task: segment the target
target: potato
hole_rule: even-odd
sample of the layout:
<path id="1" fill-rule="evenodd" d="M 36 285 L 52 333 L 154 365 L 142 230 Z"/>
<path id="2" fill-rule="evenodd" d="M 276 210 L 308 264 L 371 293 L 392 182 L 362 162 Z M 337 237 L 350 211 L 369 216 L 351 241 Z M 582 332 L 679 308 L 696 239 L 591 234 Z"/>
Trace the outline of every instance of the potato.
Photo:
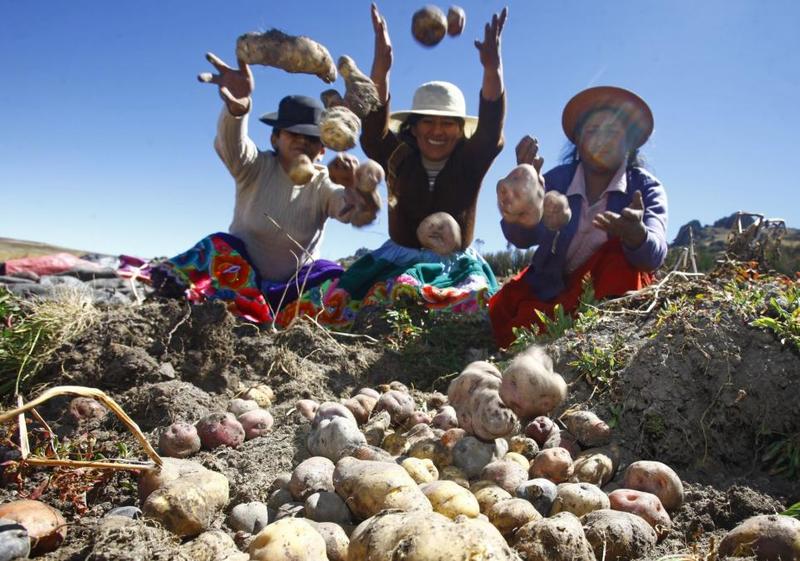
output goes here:
<path id="1" fill-rule="evenodd" d="M 459 424 L 469 432 L 481 439 L 487 441 L 507 436 L 517 431 L 519 427 L 518 419 L 514 414 L 501 400 L 497 390 L 487 387 L 476 388 L 471 396 L 466 408 L 457 409 Z"/>
<path id="2" fill-rule="evenodd" d="M 458 427 L 457 415 L 455 409 L 449 405 L 445 405 L 440 408 L 434 416 L 431 423 L 433 427 L 445 430 Z"/>
<path id="3" fill-rule="evenodd" d="M 343 100 L 346 105 L 356 115 L 362 119 L 378 107 L 380 103 L 377 88 L 370 78 L 362 72 L 360 70 L 353 59 L 346 55 L 342 55 L 338 61 L 338 70 L 345 82 L 345 95 Z"/>
<path id="4" fill-rule="evenodd" d="M 525 426 L 524 432 L 526 436 L 534 439 L 539 446 L 543 446 L 553 431 L 558 431 L 559 429 L 549 417 L 545 416 L 537 416 Z"/>
<path id="5" fill-rule="evenodd" d="M 184 459 L 175 459 L 167 457 L 162 459 L 163 465 L 159 468 L 145 469 L 140 472 L 138 480 L 138 494 L 140 502 L 144 502 L 149 495 L 157 489 L 171 482 L 186 476 L 198 473 L 202 473 L 209 470 L 196 462 Z"/>
<path id="6" fill-rule="evenodd" d="M 334 492 L 333 479 L 333 474 L 335 467 L 334 463 L 326 457 L 318 456 L 314 456 L 303 461 L 295 468 L 288 483 L 287 487 L 294 499 L 299 501 L 303 501 L 313 494 L 321 491 Z"/>
<path id="7" fill-rule="evenodd" d="M 248 561 L 249 557 L 246 553 L 240 552 L 237 548 L 235 543 L 231 537 L 221 530 L 209 530 L 201 534 L 194 539 L 181 546 L 180 551 L 186 557 L 180 557 L 181 559 L 186 558 L 195 561 Z M 88 558 L 94 558 L 95 553 Z"/>
<path id="8" fill-rule="evenodd" d="M 358 201 L 357 208 L 350 218 L 350 223 L 355 226 L 360 227 L 372 223 L 375 219 L 382 205 L 381 199 L 377 187 L 383 181 L 385 176 L 383 168 L 374 160 L 369 159 L 359 164 L 355 171 L 355 186 L 357 190 L 361 195 Z"/>
<path id="9" fill-rule="evenodd" d="M 428 438 L 415 440 L 409 447 L 407 451 L 408 456 L 421 459 L 426 459 L 432 461 L 435 466 L 440 469 L 451 465 L 453 461 L 452 451 L 446 447 L 442 441 L 434 436 Z"/>
<path id="10" fill-rule="evenodd" d="M 158 444 L 159 450 L 163 455 L 176 458 L 185 458 L 190 456 L 199 451 L 201 447 L 201 441 L 195 426 L 189 423 L 183 422 L 176 422 L 167 427 L 160 435 Z"/>
<path id="11" fill-rule="evenodd" d="M 352 515 L 342 498 L 334 492 L 323 491 L 312 494 L 305 500 L 304 509 L 305 517 L 318 522 L 330 522 L 342 525 L 347 525 L 352 524 Z"/>
<path id="12" fill-rule="evenodd" d="M 333 481 L 336 492 L 344 499 L 355 517 L 362 520 L 374 515 L 383 509 L 394 508 L 402 510 L 421 510 L 432 511 L 431 505 L 409 474 L 400 465 L 359 460 L 351 457 L 343 457 L 336 465 L 333 476 Z"/>
<path id="13" fill-rule="evenodd" d="M 517 223 L 530 228 L 535 227 L 541 221 L 543 209 L 544 194 L 544 185 L 540 175 L 531 164 L 520 164 L 515 167 L 506 177 L 497 182 L 496 188 L 497 204 L 502 216 L 508 219 L 512 217 Z"/>
<path id="14" fill-rule="evenodd" d="M 307 522 L 301 519 L 291 518 L 284 518 L 269 525 L 258 533 L 248 547 L 251 561 L 273 561 L 278 559 L 289 561 L 327 561 L 326 544 L 322 536 Z"/>
<path id="15" fill-rule="evenodd" d="M 465 473 L 460 468 L 453 466 L 446 466 L 440 471 L 439 480 L 446 480 L 454 482 L 460 486 L 469 489 L 469 481 Z"/>
<path id="16" fill-rule="evenodd" d="M 617 489 L 608 494 L 611 509 L 631 513 L 644 519 L 656 532 L 659 539 L 665 536 L 671 525 L 671 518 L 664 508 L 657 496 L 646 492 L 629 489 Z"/>
<path id="17" fill-rule="evenodd" d="M 292 501 L 282 504 L 277 510 L 275 516 L 275 521 L 287 518 L 302 518 L 305 512 L 305 506 L 303 502 Z"/>
<path id="18" fill-rule="evenodd" d="M 209 450 L 215 449 L 220 446 L 226 446 L 235 448 L 243 443 L 245 436 L 245 432 L 240 422 L 234 417 L 232 413 L 213 413 L 204 417 L 197 422 L 195 426 L 203 448 Z"/>
<path id="19" fill-rule="evenodd" d="M 665 464 L 655 461 L 638 461 L 629 465 L 624 474 L 622 484 L 623 488 L 633 489 L 647 492 L 657 495 L 665 509 L 669 512 L 679 509 L 684 500 L 684 489 L 681 481 L 675 471 Z"/>
<path id="20" fill-rule="evenodd" d="M 244 413 L 250 411 L 257 409 L 261 406 L 254 400 L 238 398 L 234 398 L 229 402 L 227 410 L 235 415 L 237 418 Z"/>
<path id="21" fill-rule="evenodd" d="M 277 511 L 282 505 L 293 502 L 294 498 L 288 488 L 279 488 L 270 493 L 267 504 L 270 509 Z"/>
<path id="22" fill-rule="evenodd" d="M 366 438 L 359 430 L 354 420 L 341 417 L 335 417 L 331 419 L 323 419 L 318 426 L 312 429 L 307 438 L 307 448 L 312 455 L 325 457 L 335 461 L 348 454 L 354 449 L 366 444 Z"/>
<path id="23" fill-rule="evenodd" d="M 265 435 L 271 431 L 273 426 L 274 420 L 271 414 L 267 410 L 259 408 L 242 414 L 237 419 L 241 424 L 245 432 L 245 440 L 250 440 L 257 437 Z"/>
<path id="24" fill-rule="evenodd" d="M 492 506 L 499 502 L 511 499 L 512 495 L 507 491 L 490 481 L 486 482 L 478 482 L 470 489 L 478 502 L 481 513 L 487 513 Z"/>
<path id="25" fill-rule="evenodd" d="M 304 154 L 298 154 L 293 160 L 288 171 L 288 176 L 294 185 L 306 185 L 312 179 L 316 172 L 316 169 L 308 156 Z"/>
<path id="26" fill-rule="evenodd" d="M 468 436 L 458 441 L 452 450 L 453 456 L 453 465 L 462 469 L 469 479 L 477 477 L 487 464 L 504 456 L 507 451 L 508 444 L 505 440 L 499 439 L 489 442 L 484 442 L 472 436 Z"/>
<path id="27" fill-rule="evenodd" d="M 253 32 L 242 35 L 237 39 L 236 50 L 237 58 L 248 64 L 259 64 L 279 68 L 291 73 L 304 73 L 316 75 L 326 83 L 331 83 L 336 80 L 337 71 L 329 51 L 322 45 L 307 37 L 288 35 L 276 29 L 272 29 L 264 33 Z"/>
<path id="28" fill-rule="evenodd" d="M 365 460 L 393 462 L 395 457 L 381 448 L 367 444 L 363 444 L 350 451 L 350 455 L 358 459 Z"/>
<path id="29" fill-rule="evenodd" d="M 31 553 L 38 555 L 52 551 L 58 548 L 66 538 L 67 528 L 66 522 L 62 515 L 59 511 L 40 501 L 23 499 L 9 502 L 0 505 L 0 518 L 8 520 L 23 526 L 32 544 Z M 25 549 L 23 540 L 22 549 Z"/>
<path id="30" fill-rule="evenodd" d="M 31 551 L 31 540 L 26 528 L 15 520 L 0 518 L 0 560 L 27 559 Z"/>
<path id="31" fill-rule="evenodd" d="M 228 526 L 236 531 L 242 531 L 254 535 L 269 524 L 269 510 L 267 505 L 262 502 L 254 501 L 255 502 L 241 503 L 232 508 L 227 518 Z"/>
<path id="32" fill-rule="evenodd" d="M 444 13 L 437 7 L 432 5 L 428 5 L 414 13 L 412 20 L 412 35 L 419 43 L 427 47 L 432 47 L 438 44 L 444 37 L 447 31 L 448 23 Z"/>
<path id="33" fill-rule="evenodd" d="M 520 455 L 528 461 L 528 467 L 530 462 L 540 451 L 538 444 L 534 439 L 528 437 L 517 435 L 509 439 L 509 447 L 510 453 L 514 453 Z"/>
<path id="34" fill-rule="evenodd" d="M 341 417 L 357 424 L 356 418 L 348 408 L 343 404 L 335 402 L 323 402 L 317 409 L 312 424 L 312 428 L 317 427 L 324 420 L 331 420 L 337 417 Z"/>
<path id="35" fill-rule="evenodd" d="M 515 496 L 528 500 L 535 507 L 537 511 L 543 515 L 547 515 L 551 512 L 552 506 L 558 493 L 556 484 L 549 480 L 544 478 L 537 478 L 526 481 L 515 490 Z"/>
<path id="36" fill-rule="evenodd" d="M 455 428 L 447 429 L 443 434 L 441 438 L 441 442 L 449 449 L 454 448 L 457 443 L 468 435 L 464 429 L 459 428 Z"/>
<path id="37" fill-rule="evenodd" d="M 542 515 L 537 511 L 531 503 L 524 499 L 520 498 L 512 498 L 495 503 L 486 513 L 491 523 L 500 531 L 503 536 L 507 538 L 511 536 L 521 527 L 527 523 L 541 519 Z"/>
<path id="38" fill-rule="evenodd" d="M 390 454 L 394 456 L 405 455 L 409 448 L 408 440 L 404 433 L 394 432 L 388 432 L 381 443 L 381 448 L 385 450 Z"/>
<path id="39" fill-rule="evenodd" d="M 545 352 L 543 348 L 534 345 L 516 356 L 502 374 L 502 383 L 499 390 L 500 396 L 504 403 L 520 418 L 529 418 L 547 414 L 553 411 L 566 397 L 566 384 L 563 378 L 553 371 L 552 360 Z"/>
<path id="40" fill-rule="evenodd" d="M 630 513 L 607 509 L 591 511 L 581 518 L 587 540 L 592 545 L 596 557 L 611 560 L 623 560 L 644 558 L 656 545 L 656 535 L 652 527 L 643 519 Z"/>
<path id="41" fill-rule="evenodd" d="M 587 447 L 593 447 L 605 445 L 610 441 L 611 435 L 611 430 L 607 423 L 603 422 L 594 412 L 582 410 L 583 411 L 569 411 L 563 414 L 560 418 L 570 433 L 574 435 L 580 444 Z"/>
<path id="42" fill-rule="evenodd" d="M 369 387 L 365 387 L 359 389 L 356 395 L 365 395 L 372 398 L 376 400 L 380 397 L 381 393 L 374 389 Z"/>
<path id="43" fill-rule="evenodd" d="M 84 397 L 75 397 L 70 402 L 68 409 L 70 416 L 76 421 L 82 421 L 94 419 L 102 419 L 107 416 L 108 410 L 100 403 L 92 398 Z"/>
<path id="44" fill-rule="evenodd" d="M 266 492 L 271 493 L 276 490 L 282 488 L 287 488 L 293 472 L 279 472 L 273 480 Z"/>
<path id="45" fill-rule="evenodd" d="M 320 93 L 320 99 L 323 105 L 326 109 L 337 106 L 347 106 L 343 98 L 339 92 L 335 89 L 327 89 Z"/>
<path id="46" fill-rule="evenodd" d="M 412 478 L 418 484 L 428 483 L 437 480 L 439 475 L 438 470 L 430 459 L 424 459 L 409 457 L 403 460 L 400 464 L 409 474 Z"/>
<path id="47" fill-rule="evenodd" d="M 482 480 L 491 481 L 495 483 L 510 494 L 515 492 L 517 488 L 528 479 L 528 470 L 515 462 L 501 460 L 497 460 L 486 465 L 481 472 L 480 477 Z"/>
<path id="48" fill-rule="evenodd" d="M 565 430 L 553 430 L 548 438 L 543 445 L 541 449 L 546 449 L 558 447 L 568 450 L 573 457 L 578 455 L 581 451 L 581 449 L 575 437 L 569 432 Z"/>
<path id="49" fill-rule="evenodd" d="M 462 245 L 461 229 L 458 223 L 449 213 L 443 212 L 437 212 L 429 215 L 421 221 L 417 228 L 416 233 L 417 238 L 421 246 L 441 256 L 447 256 L 460 249 Z"/>
<path id="50" fill-rule="evenodd" d="M 725 535 L 719 545 L 719 553 L 720 557 L 734 556 L 738 557 L 755 555 L 758 560 L 795 560 L 800 559 L 800 520 L 779 514 L 759 515 L 747 519 Z"/>
<path id="51" fill-rule="evenodd" d="M 591 511 L 603 509 L 610 509 L 610 502 L 608 497 L 598 486 L 587 483 L 560 483 L 557 488 L 557 495 L 549 513 L 551 516 L 560 512 L 569 512 L 579 517 Z"/>
<path id="52" fill-rule="evenodd" d="M 612 478 L 616 470 L 616 463 L 613 459 L 610 451 L 604 448 L 594 448 L 585 450 L 577 455 L 573 463 L 573 474 L 569 481 L 576 482 L 583 482 L 592 483 L 601 487 L 608 483 Z"/>
<path id="53" fill-rule="evenodd" d="M 361 425 L 367 422 L 377 402 L 377 399 L 363 394 L 359 394 L 346 400 L 343 404 L 353 415 L 358 424 Z"/>
<path id="54" fill-rule="evenodd" d="M 552 517 L 545 518 L 527 523 L 518 530 L 514 536 L 512 545 L 523 557 L 527 561 L 595 561 L 596 557 L 591 545 L 585 536 L 580 520 L 573 514 L 566 512 L 561 512 Z"/>
<path id="55" fill-rule="evenodd" d="M 461 7 L 454 5 L 448 9 L 447 18 L 447 34 L 454 37 L 459 35 L 463 32 L 466 17 L 465 12 Z"/>
<path id="56" fill-rule="evenodd" d="M 429 395 L 427 402 L 428 409 L 437 410 L 437 411 L 448 404 L 448 399 L 446 395 L 440 392 L 436 391 Z"/>
<path id="57" fill-rule="evenodd" d="M 157 519 L 165 528 L 181 537 L 195 536 L 208 529 L 219 511 L 227 505 L 229 498 L 229 484 L 225 475 L 209 470 L 204 470 L 182 476 L 165 484 L 151 493 L 144 502 L 142 509 L 144 517 Z"/>
<path id="58" fill-rule="evenodd" d="M 312 422 L 316 414 L 316 412 L 319 407 L 319 403 L 313 400 L 307 399 L 302 399 L 297 401 L 295 405 L 295 410 L 299 412 L 303 417 Z"/>
<path id="59" fill-rule="evenodd" d="M 469 559 L 475 561 L 511 561 L 518 558 L 508 546 L 500 533 L 490 524 L 475 518 L 459 517 L 454 521 L 436 512 L 383 512 L 359 525 L 352 534 L 347 561 L 425 561 L 460 559 Z"/>
<path id="60" fill-rule="evenodd" d="M 243 391 L 239 397 L 246 400 L 252 400 L 256 401 L 259 407 L 266 409 L 270 407 L 275 398 L 274 393 L 271 387 L 265 384 L 257 384 Z"/>
<path id="61" fill-rule="evenodd" d="M 344 529 L 337 524 L 330 522 L 313 522 L 312 520 L 311 525 L 323 538 L 325 542 L 327 555 L 329 561 L 347 561 L 347 555 L 349 544 L 349 539 Z"/>
<path id="62" fill-rule="evenodd" d="M 566 225 L 571 219 L 572 214 L 568 198 L 563 194 L 554 190 L 545 193 L 542 206 L 542 222 L 545 227 L 552 231 L 557 231 Z"/>
<path id="63" fill-rule="evenodd" d="M 569 452 L 563 448 L 557 447 L 543 450 L 537 455 L 531 463 L 529 474 L 531 478 L 545 477 L 556 483 L 566 482 L 573 475 L 573 463 Z"/>
<path id="64" fill-rule="evenodd" d="M 338 152 L 342 152 L 353 148 L 356 144 L 361 131 L 361 123 L 358 116 L 346 106 L 335 106 L 324 110 L 321 115 L 319 124 L 320 130 L 320 140 L 324 146 Z"/>
<path id="65" fill-rule="evenodd" d="M 427 483 L 420 486 L 421 490 L 429 500 L 435 512 L 442 514 L 453 520 L 458 516 L 463 515 L 469 517 L 477 517 L 480 512 L 480 507 L 478 502 L 474 495 L 466 488 L 453 481 L 447 480 L 440 480 Z"/>
<path id="66" fill-rule="evenodd" d="M 387 411 L 377 412 L 373 410 L 374 414 L 362 429 L 368 444 L 372 446 L 381 446 L 381 444 L 389 432 L 389 427 L 391 423 L 391 417 Z"/>
<path id="67" fill-rule="evenodd" d="M 385 411 L 389 412 L 393 424 L 401 424 L 412 414 L 415 409 L 415 405 L 412 397 L 407 393 L 397 390 L 390 390 L 381 395 L 376 404 L 374 411 L 376 412 Z"/>
<path id="68" fill-rule="evenodd" d="M 523 455 L 519 453 L 513 451 L 509 451 L 502 459 L 505 461 L 509 461 L 518 464 L 525 470 L 526 476 L 530 467 L 530 463 L 528 459 Z"/>

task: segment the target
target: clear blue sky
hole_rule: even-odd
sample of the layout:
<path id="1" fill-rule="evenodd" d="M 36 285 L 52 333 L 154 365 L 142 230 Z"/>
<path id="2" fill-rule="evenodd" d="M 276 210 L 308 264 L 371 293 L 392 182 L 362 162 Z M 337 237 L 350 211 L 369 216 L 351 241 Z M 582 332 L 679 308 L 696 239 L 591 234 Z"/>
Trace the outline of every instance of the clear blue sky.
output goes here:
<path id="1" fill-rule="evenodd" d="M 151 1 L 133 2 L 0 0 L 0 236 L 46 242 L 80 249 L 147 256 L 178 254 L 212 231 L 226 230 L 232 216 L 233 182 L 211 147 L 221 102 L 214 87 L 196 82 L 196 73 L 211 70 L 203 55 L 210 50 L 233 64 L 236 37 L 243 32 L 277 27 L 288 33 L 307 35 L 326 45 L 335 57 L 349 53 L 367 73 L 371 65 L 373 40 L 368 1 Z M 504 249 L 494 194 L 495 183 L 514 166 L 513 146 L 526 132 L 539 137 L 547 169 L 557 162 L 566 141 L 559 122 L 564 103 L 575 93 L 588 86 L 610 84 L 633 89 L 649 102 L 655 115 L 655 132 L 643 150 L 654 172 L 666 186 L 670 206 L 669 239 L 691 218 L 707 224 L 740 208 L 786 219 L 790 226 L 800 226 L 794 151 L 800 126 L 800 2 L 793 0 L 510 1 L 509 16 L 502 40 L 507 97 L 506 146 L 485 179 L 479 205 L 476 237 L 485 241 L 484 251 Z M 409 33 L 412 13 L 424 3 L 395 0 L 378 4 L 387 19 L 396 54 L 391 80 L 394 109 L 408 109 L 415 86 L 432 79 L 451 80 L 464 90 L 470 112 L 476 112 L 482 70 L 472 40 L 481 36 L 484 23 L 505 4 L 486 0 L 460 2 L 468 14 L 465 34 L 428 50 L 416 44 Z M 315 77 L 285 73 L 273 68 L 255 67 L 255 113 L 274 111 L 280 98 L 291 92 L 314 96 L 329 86 Z M 325 257 L 343 257 L 363 246 L 375 248 L 388 238 L 385 214 L 375 224 L 360 231 L 330 220 L 322 250 Z M 269 128 L 253 121 L 250 132 L 259 147 L 267 147 Z"/>

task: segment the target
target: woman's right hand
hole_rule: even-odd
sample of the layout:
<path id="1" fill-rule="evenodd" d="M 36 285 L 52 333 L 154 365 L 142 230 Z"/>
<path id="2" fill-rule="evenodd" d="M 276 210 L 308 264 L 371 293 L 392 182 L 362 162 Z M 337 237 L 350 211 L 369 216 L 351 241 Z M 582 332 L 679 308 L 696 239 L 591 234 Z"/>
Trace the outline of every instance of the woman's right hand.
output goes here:
<path id="1" fill-rule="evenodd" d="M 388 75 L 393 62 L 393 52 L 387 24 L 385 19 L 379 12 L 375 2 L 371 6 L 371 16 L 375 37 L 373 65 L 371 71 L 371 78 L 378 88 L 381 101 L 384 102 L 388 99 L 388 90 L 387 86 Z"/>
<path id="2" fill-rule="evenodd" d="M 220 95 L 232 116 L 241 116 L 249 112 L 251 105 L 251 96 L 254 89 L 254 78 L 248 65 L 239 59 L 239 69 L 233 69 L 211 52 L 206 54 L 207 60 L 217 69 L 218 74 L 204 73 L 198 74 L 198 80 L 205 83 L 213 83 L 218 85 Z"/>

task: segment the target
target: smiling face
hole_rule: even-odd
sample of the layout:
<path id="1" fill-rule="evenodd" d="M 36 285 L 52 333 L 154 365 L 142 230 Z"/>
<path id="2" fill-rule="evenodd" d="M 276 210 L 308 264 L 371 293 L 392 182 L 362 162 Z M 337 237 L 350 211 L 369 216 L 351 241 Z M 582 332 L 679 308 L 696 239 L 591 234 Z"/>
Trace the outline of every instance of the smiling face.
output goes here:
<path id="1" fill-rule="evenodd" d="M 453 117 L 423 115 L 410 129 L 411 134 L 415 137 L 420 151 L 425 158 L 432 161 L 442 161 L 450 156 L 458 143 L 464 135 L 463 120 Z"/>
<path id="2" fill-rule="evenodd" d="M 578 135 L 578 151 L 581 161 L 590 168 L 602 171 L 616 171 L 624 161 L 630 148 L 627 138 L 627 128 L 623 118 L 618 112 L 608 109 L 594 111 L 583 124 Z"/>
<path id="3" fill-rule="evenodd" d="M 279 161 L 284 170 L 288 171 L 297 157 L 301 155 L 305 155 L 313 162 L 317 161 L 324 153 L 324 148 L 319 137 L 312 136 L 294 133 L 284 129 L 281 129 L 273 132 L 271 139 L 272 145 L 278 155 Z"/>

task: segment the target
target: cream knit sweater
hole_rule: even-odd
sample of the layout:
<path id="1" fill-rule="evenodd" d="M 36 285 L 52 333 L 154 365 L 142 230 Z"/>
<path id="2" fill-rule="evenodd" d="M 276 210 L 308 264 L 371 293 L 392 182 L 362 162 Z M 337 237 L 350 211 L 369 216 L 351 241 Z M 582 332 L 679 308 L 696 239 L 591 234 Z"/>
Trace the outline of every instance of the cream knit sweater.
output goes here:
<path id="1" fill-rule="evenodd" d="M 331 217 L 347 223 L 350 215 L 342 213 L 345 206 L 344 188 L 330 181 L 326 167 L 315 164 L 318 172 L 307 185 L 295 186 L 280 165 L 274 152 L 261 152 L 248 135 L 248 115 L 233 117 L 224 106 L 218 124 L 215 149 L 236 181 L 234 217 L 228 231 L 244 242 L 250 256 L 264 280 L 287 281 L 299 267 L 318 257 L 326 220 Z"/>

